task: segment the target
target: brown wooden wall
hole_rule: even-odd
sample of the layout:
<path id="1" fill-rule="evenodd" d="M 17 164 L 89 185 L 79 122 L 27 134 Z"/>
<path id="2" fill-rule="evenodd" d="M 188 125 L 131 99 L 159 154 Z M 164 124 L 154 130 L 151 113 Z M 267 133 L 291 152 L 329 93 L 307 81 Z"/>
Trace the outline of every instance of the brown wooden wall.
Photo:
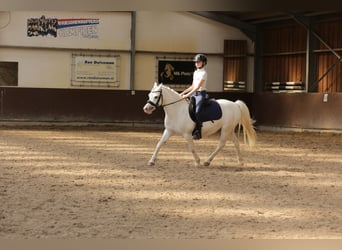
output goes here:
<path id="1" fill-rule="evenodd" d="M 335 50 L 342 57 L 342 20 L 334 20 L 332 21 L 326 21 L 319 23 L 316 27 L 317 32 L 324 40 L 327 44 Z M 342 64 L 340 61 L 318 84 L 318 92 L 342 92 Z M 330 52 L 328 52 L 326 47 L 323 43 L 319 42 L 315 52 L 317 59 L 317 79 L 324 75 L 331 66 L 339 60 L 336 55 L 335 55 Z"/>
<path id="2" fill-rule="evenodd" d="M 139 123 L 162 123 L 164 118 L 164 113 L 162 109 L 159 109 L 151 115 L 146 115 L 142 109 L 147 99 L 148 91 L 136 91 L 134 96 L 128 91 L 88 90 L 66 89 L 17 88 L 12 88 L 0 87 L 0 126 L 2 121 L 70 122 L 91 122 L 95 123 L 102 122 L 114 122 L 118 123 L 122 122 Z M 238 99 L 243 100 L 249 108 L 252 116 L 256 121 L 256 126 L 268 126 L 291 127 L 314 129 L 337 129 L 342 130 L 342 93 L 335 93 L 329 94 L 327 102 L 323 102 L 323 93 L 276 94 L 272 93 L 261 93 L 257 94 L 240 92 L 210 92 L 210 96 L 217 99 L 222 98 L 234 101 Z"/>
<path id="3" fill-rule="evenodd" d="M 33 88 L 20 88 L 0 87 L 0 121 L 12 120 L 19 121 L 37 121 L 60 122 L 135 122 L 143 123 L 156 122 L 162 122 L 164 118 L 164 113 L 162 109 L 155 111 L 152 115 L 148 115 L 143 112 L 143 108 L 148 98 L 149 91 L 135 91 L 135 95 L 132 95 L 130 91 L 122 90 L 109 90 L 55 89 Z M 244 101 L 249 106 L 251 106 L 251 98 L 252 94 L 244 93 L 209 92 L 210 97 L 215 98 L 225 98 L 233 101 L 239 99 Z"/>
<path id="4" fill-rule="evenodd" d="M 246 81 L 247 73 L 247 63 L 246 59 L 247 53 L 247 40 L 224 40 L 224 55 L 225 53 L 224 62 L 224 76 L 223 78 L 225 82 L 228 81 L 238 82 L 241 81 Z"/>
<path id="5" fill-rule="evenodd" d="M 24 120 L 47 121 L 71 121 L 75 122 L 79 121 L 110 122 L 115 122 L 138 121 L 143 122 L 153 120 L 159 121 L 161 112 L 157 112 L 151 116 L 147 116 L 143 111 L 143 107 L 147 99 L 147 92 L 142 92 L 136 91 L 135 95 L 131 95 L 130 91 L 87 90 L 77 89 L 64 89 L 24 88 L 10 88 L 2 87 L 0 90 L 0 120 Z"/>
<path id="6" fill-rule="evenodd" d="M 306 76 L 305 71 L 306 67 L 305 60 L 305 56 L 301 55 L 285 55 L 281 56 L 268 56 L 263 59 L 264 64 L 263 71 L 263 83 L 274 82 L 306 82 Z"/>
<path id="7" fill-rule="evenodd" d="M 342 92 L 342 64 L 338 63 L 318 84 L 317 87 L 317 91 L 320 92 L 328 92 L 332 93 L 337 92 Z M 331 66 L 339 60 L 335 56 L 330 53 L 321 53 L 317 55 L 317 75 L 319 78 L 324 75 Z"/>
<path id="8" fill-rule="evenodd" d="M 306 31 L 304 27 L 294 24 L 290 24 L 287 26 L 267 28 L 263 31 L 263 66 L 262 81 L 263 83 L 270 82 L 306 82 L 306 73 L 305 75 L 306 63 L 306 58 L 305 54 L 306 48 Z"/>
<path id="9" fill-rule="evenodd" d="M 323 102 L 324 93 L 276 93 L 259 93 L 253 95 L 252 102 L 252 113 L 256 121 L 256 125 L 258 126 L 286 128 L 311 129 L 334 130 L 342 130 L 342 93 L 328 93 L 327 102 Z"/>
<path id="10" fill-rule="evenodd" d="M 269 25 L 262 28 L 262 73 L 261 82 L 255 83 L 263 85 L 270 82 L 307 82 L 306 75 L 306 67 L 307 31 L 304 26 L 299 24 L 294 21 L 285 21 Z M 313 36 L 314 41 L 314 45 L 312 49 L 312 54 L 314 63 L 311 69 L 313 77 L 307 84 L 313 87 L 313 90 L 319 92 L 327 92 L 331 93 L 338 92 L 342 92 L 342 59 L 331 71 L 330 69 L 339 59 L 322 43 L 318 39 Z M 317 34 L 333 49 L 342 56 L 342 17 L 338 17 L 323 21 L 321 20 L 312 21 L 313 31 Z"/>

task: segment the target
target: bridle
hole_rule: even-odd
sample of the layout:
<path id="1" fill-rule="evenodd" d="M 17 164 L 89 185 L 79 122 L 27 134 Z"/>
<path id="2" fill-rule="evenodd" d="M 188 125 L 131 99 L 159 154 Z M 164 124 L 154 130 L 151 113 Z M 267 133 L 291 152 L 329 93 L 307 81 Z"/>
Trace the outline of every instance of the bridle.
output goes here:
<path id="1" fill-rule="evenodd" d="M 162 89 L 161 89 L 157 91 L 151 91 L 151 93 L 155 93 L 159 92 L 160 93 L 158 97 L 158 99 L 155 103 L 150 100 L 147 101 L 147 103 L 148 103 L 157 109 L 159 107 L 165 107 L 179 102 L 185 99 L 181 98 L 181 99 L 165 104 L 163 104 L 163 100 Z M 161 100 L 161 104 L 159 106 L 158 104 Z"/>

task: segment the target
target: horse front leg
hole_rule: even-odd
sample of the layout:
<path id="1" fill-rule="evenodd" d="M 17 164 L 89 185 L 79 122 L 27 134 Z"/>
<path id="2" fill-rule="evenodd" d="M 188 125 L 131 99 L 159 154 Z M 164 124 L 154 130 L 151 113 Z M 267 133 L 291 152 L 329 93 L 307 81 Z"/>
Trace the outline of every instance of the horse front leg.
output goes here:
<path id="1" fill-rule="evenodd" d="M 149 166 L 151 166 L 155 165 L 155 162 L 157 158 L 157 156 L 162 145 L 165 144 L 172 134 L 171 133 L 169 130 L 165 129 L 161 138 L 157 144 L 153 154 L 151 158 L 148 163 Z"/>
<path id="2" fill-rule="evenodd" d="M 200 166 L 200 159 L 196 151 L 195 150 L 194 141 L 193 143 L 192 135 L 190 134 L 186 134 L 182 136 L 186 139 L 188 146 L 189 151 L 192 153 L 195 160 L 195 166 L 198 167 Z"/>

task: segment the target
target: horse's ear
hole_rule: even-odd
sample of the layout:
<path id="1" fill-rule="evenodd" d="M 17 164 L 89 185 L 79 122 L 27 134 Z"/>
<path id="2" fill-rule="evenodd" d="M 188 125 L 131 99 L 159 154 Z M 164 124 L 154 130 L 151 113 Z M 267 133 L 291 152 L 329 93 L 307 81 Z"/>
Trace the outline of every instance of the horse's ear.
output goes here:
<path id="1" fill-rule="evenodd" d="M 157 82 L 154 82 L 154 84 L 153 88 L 155 88 L 157 86 Z"/>

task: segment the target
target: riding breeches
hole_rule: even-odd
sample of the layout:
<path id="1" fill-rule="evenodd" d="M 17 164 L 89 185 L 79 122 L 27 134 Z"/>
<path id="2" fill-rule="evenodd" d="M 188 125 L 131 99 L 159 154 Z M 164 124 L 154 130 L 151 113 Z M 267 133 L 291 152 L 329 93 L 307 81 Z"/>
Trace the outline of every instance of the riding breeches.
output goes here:
<path id="1" fill-rule="evenodd" d="M 195 99 L 196 108 L 195 110 L 196 120 L 199 121 L 200 112 L 201 112 L 203 105 L 208 99 L 208 95 L 206 91 L 202 90 L 203 91 L 198 91 L 196 92 L 192 95 Z"/>

